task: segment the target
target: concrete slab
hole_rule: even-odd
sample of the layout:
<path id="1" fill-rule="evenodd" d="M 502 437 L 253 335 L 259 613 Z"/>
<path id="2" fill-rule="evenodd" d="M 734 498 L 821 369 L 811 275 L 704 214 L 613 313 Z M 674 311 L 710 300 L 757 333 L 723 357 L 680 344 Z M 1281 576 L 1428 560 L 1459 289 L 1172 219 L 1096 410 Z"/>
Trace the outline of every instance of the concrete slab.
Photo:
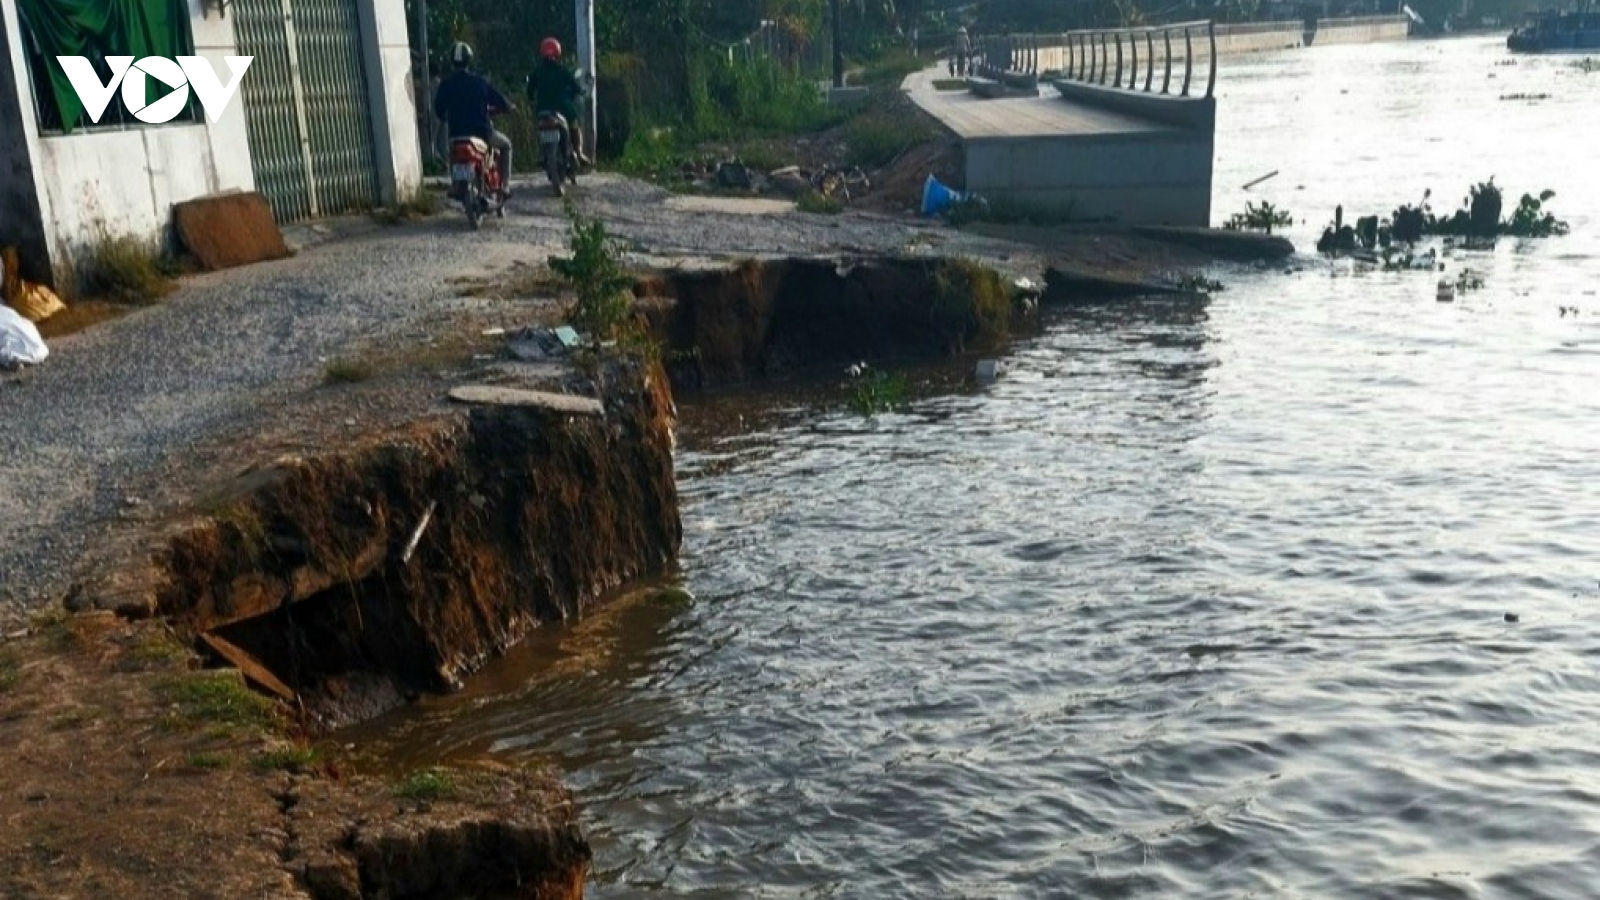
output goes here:
<path id="1" fill-rule="evenodd" d="M 909 75 L 902 85 L 912 100 L 964 140 L 1045 137 L 1087 137 L 1162 133 L 1173 129 L 1162 124 L 1120 113 L 1064 102 L 1054 87 L 1041 84 L 1038 97 L 985 98 L 971 93 L 938 91 L 933 84 L 939 77 L 939 69 L 933 68 Z"/>
<path id="2" fill-rule="evenodd" d="M 487 405 L 529 407 L 580 415 L 599 416 L 603 414 L 603 404 L 592 398 L 487 385 L 470 385 L 454 388 L 449 393 L 449 397 L 458 402 L 476 405 Z"/>

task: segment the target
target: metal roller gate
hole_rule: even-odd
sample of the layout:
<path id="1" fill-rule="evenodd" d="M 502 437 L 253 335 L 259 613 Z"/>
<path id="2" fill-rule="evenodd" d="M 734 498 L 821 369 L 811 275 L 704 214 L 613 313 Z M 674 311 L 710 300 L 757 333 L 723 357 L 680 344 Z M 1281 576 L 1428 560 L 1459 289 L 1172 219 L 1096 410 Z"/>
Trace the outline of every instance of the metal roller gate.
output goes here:
<path id="1" fill-rule="evenodd" d="M 356 0 L 234 0 L 230 7 L 240 54 L 255 58 L 240 88 L 246 115 L 251 158 L 258 190 L 268 199 L 280 224 L 376 206 L 379 196 L 371 117 Z"/>

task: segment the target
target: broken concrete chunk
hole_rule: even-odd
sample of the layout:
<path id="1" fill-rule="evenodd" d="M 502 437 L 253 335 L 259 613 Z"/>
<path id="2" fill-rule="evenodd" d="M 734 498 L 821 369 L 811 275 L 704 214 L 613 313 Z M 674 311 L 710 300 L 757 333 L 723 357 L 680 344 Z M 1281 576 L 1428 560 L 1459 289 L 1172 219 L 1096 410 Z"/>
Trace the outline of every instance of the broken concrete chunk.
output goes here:
<path id="1" fill-rule="evenodd" d="M 585 397 L 486 385 L 471 385 L 454 388 L 448 394 L 452 400 L 468 404 L 540 408 L 569 414 L 600 416 L 604 411 L 603 405 L 596 399 Z"/>

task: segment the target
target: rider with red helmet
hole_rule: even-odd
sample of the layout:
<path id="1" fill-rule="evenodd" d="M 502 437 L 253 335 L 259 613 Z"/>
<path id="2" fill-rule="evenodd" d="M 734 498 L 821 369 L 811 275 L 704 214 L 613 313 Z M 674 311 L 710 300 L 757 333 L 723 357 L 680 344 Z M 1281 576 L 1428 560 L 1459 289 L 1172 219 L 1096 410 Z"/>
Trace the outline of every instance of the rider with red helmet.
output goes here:
<path id="1" fill-rule="evenodd" d="M 547 37 L 541 42 L 539 50 L 540 61 L 527 78 L 527 92 L 532 102 L 534 112 L 552 111 L 560 114 L 567 120 L 574 151 L 581 163 L 588 164 L 589 160 L 584 153 L 583 129 L 579 120 L 578 102 L 585 94 L 584 88 L 572 70 L 561 64 L 563 52 L 561 43 L 553 37 Z"/>

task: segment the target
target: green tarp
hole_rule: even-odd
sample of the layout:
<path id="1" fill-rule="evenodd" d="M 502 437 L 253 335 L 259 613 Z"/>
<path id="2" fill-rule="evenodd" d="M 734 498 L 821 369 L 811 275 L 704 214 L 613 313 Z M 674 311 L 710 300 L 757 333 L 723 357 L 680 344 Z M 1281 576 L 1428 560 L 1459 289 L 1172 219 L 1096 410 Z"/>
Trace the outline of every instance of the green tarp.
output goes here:
<path id="1" fill-rule="evenodd" d="M 60 112 L 63 130 L 71 132 L 83 117 L 83 106 L 55 57 L 62 56 L 132 56 L 139 59 L 148 56 L 178 57 L 189 53 L 187 4 L 182 0 L 18 0 L 19 8 L 43 54 L 51 84 L 35 86 L 37 90 L 50 89 Z"/>

